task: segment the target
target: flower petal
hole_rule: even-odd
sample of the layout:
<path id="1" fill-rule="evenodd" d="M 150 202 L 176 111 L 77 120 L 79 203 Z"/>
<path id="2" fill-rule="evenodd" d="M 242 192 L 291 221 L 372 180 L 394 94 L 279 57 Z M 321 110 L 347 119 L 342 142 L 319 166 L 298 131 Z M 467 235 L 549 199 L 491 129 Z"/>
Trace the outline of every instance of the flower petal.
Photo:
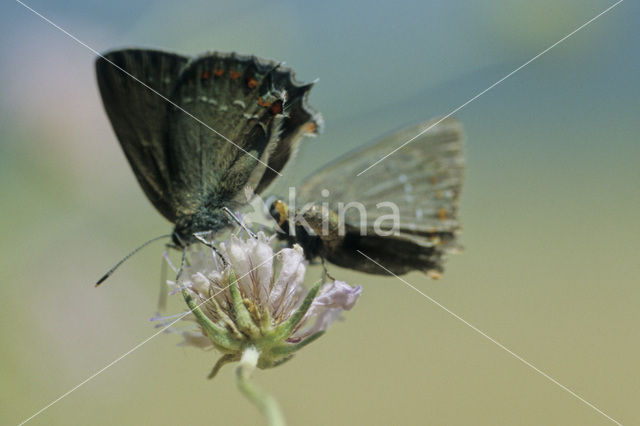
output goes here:
<path id="1" fill-rule="evenodd" d="M 251 275 L 254 294 L 260 304 L 266 306 L 268 302 L 268 298 L 273 271 L 274 253 L 266 237 L 263 233 L 259 233 L 257 240 L 251 240 L 251 244 L 247 244 L 252 268 Z"/>
<path id="2" fill-rule="evenodd" d="M 190 276 L 191 284 L 191 290 L 197 293 L 201 298 L 206 299 L 208 295 L 210 287 L 210 282 L 206 276 L 202 272 L 198 271 Z"/>
<path id="3" fill-rule="evenodd" d="M 304 255 L 300 246 L 295 245 L 293 249 L 282 249 L 277 256 L 277 262 L 280 267 L 278 277 L 274 283 L 269 296 L 269 306 L 273 317 L 279 317 L 283 315 L 286 319 L 298 305 L 306 291 L 302 284 L 306 269 L 304 261 Z"/>
<path id="4" fill-rule="evenodd" d="M 344 310 L 349 310 L 354 306 L 362 291 L 362 286 L 352 287 L 341 281 L 327 282 L 321 289 L 319 293 L 314 300 L 301 323 L 297 331 L 293 333 L 292 340 L 298 341 L 316 333 L 316 332 L 326 330 L 330 324 L 340 317 L 340 313 Z M 307 324 L 315 318 L 315 322 L 310 326 Z"/>
<path id="5" fill-rule="evenodd" d="M 250 274 L 251 266 L 249 254 L 246 249 L 245 244 L 236 236 L 232 234 L 228 242 L 221 244 L 221 251 L 228 263 L 232 266 L 240 288 L 243 294 L 250 294 L 251 280 Z"/>
<path id="6" fill-rule="evenodd" d="M 344 310 L 349 310 L 354 306 L 362 291 L 361 286 L 352 287 L 345 283 L 344 281 L 335 281 L 326 283 L 319 291 L 319 295 L 315 299 L 309 311 L 312 311 L 321 307 L 332 308 L 340 308 Z"/>

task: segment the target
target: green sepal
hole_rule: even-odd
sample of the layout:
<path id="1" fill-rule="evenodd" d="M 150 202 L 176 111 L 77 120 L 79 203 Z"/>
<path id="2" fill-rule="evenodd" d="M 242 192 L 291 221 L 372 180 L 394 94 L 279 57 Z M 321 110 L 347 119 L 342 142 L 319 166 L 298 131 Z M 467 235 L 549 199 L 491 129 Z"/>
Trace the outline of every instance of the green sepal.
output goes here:
<path id="1" fill-rule="evenodd" d="M 284 340 L 290 336 L 303 318 L 316 296 L 320 288 L 322 281 L 320 280 L 314 284 L 305 297 L 301 305 L 291 317 L 277 327 L 274 331 L 273 336 L 274 340 Z"/>
<path id="2" fill-rule="evenodd" d="M 214 312 L 233 334 L 237 340 L 244 340 L 244 336 L 237 328 L 235 324 L 231 318 L 224 311 L 219 304 L 215 298 L 216 294 L 210 289 L 209 293 L 209 297 L 208 301 L 212 303 Z"/>
<path id="3" fill-rule="evenodd" d="M 229 287 L 235 319 L 235 323 L 240 331 L 245 334 L 251 339 L 257 339 L 261 334 L 259 329 L 255 324 L 251 315 L 244 303 L 242 296 L 238 287 L 234 271 L 230 269 L 229 276 Z"/>
<path id="4" fill-rule="evenodd" d="M 261 369 L 267 369 L 276 367 L 283 364 L 288 361 L 292 359 L 294 356 L 294 354 L 290 354 L 282 358 L 279 358 L 275 360 L 264 360 L 262 357 L 258 362 L 258 363 L 257 367 Z"/>
<path id="5" fill-rule="evenodd" d="M 211 321 L 202 311 L 198 305 L 194 301 L 191 295 L 186 288 L 182 288 L 182 294 L 184 299 L 191 311 L 195 316 L 198 322 L 203 328 L 214 345 L 229 351 L 239 351 L 242 347 L 242 342 L 236 339 L 232 338 L 225 328 L 219 326 Z"/>
<path id="6" fill-rule="evenodd" d="M 290 360 L 294 357 L 294 354 L 291 354 L 279 360 L 275 361 L 271 367 L 276 367 L 281 365 Z"/>
<path id="7" fill-rule="evenodd" d="M 260 326 L 261 330 L 265 331 L 267 330 L 271 330 L 273 327 L 272 321 L 271 314 L 268 308 L 266 306 L 261 309 L 261 313 L 259 318 Z"/>
<path id="8" fill-rule="evenodd" d="M 305 346 L 311 343 L 323 335 L 325 331 L 319 331 L 308 337 L 304 339 L 300 342 L 296 344 L 288 344 L 276 347 L 271 350 L 271 353 L 275 355 L 284 355 L 296 352 Z"/>
<path id="9" fill-rule="evenodd" d="M 220 357 L 212 369 L 207 378 L 212 380 L 216 376 L 220 369 L 226 364 L 234 361 L 238 361 L 240 358 L 239 354 L 226 354 Z"/>

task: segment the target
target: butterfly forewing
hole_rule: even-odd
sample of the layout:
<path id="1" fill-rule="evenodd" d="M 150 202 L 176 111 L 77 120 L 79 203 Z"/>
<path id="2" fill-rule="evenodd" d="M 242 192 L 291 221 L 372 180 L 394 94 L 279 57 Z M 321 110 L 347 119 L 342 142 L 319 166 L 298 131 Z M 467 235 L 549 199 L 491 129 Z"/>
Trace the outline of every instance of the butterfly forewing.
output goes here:
<path id="1" fill-rule="evenodd" d="M 189 59 L 175 54 L 151 50 L 130 49 L 111 52 L 97 59 L 96 66 L 97 79 L 104 106 L 123 150 L 144 192 L 157 209 L 170 221 L 174 221 L 176 217 L 176 207 L 172 202 L 169 192 L 169 174 L 167 156 L 167 141 L 166 134 L 168 109 L 169 105 L 166 99 L 171 96 L 178 76 Z"/>

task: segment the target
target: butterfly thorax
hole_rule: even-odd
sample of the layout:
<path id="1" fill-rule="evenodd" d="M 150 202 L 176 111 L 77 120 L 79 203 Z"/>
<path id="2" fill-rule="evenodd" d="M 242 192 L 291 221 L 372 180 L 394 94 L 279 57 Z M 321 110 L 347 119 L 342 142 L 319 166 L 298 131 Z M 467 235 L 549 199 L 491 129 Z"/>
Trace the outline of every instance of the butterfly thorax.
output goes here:
<path id="1" fill-rule="evenodd" d="M 191 214 L 181 216 L 177 218 L 172 239 L 174 244 L 181 248 L 197 241 L 193 234 L 203 232 L 215 232 L 229 225 L 229 221 L 222 209 L 209 210 L 202 208 Z"/>
<path id="2" fill-rule="evenodd" d="M 311 261 L 319 257 L 325 258 L 329 252 L 336 251 L 342 240 L 339 228 L 338 215 L 333 211 L 323 211 L 320 205 L 316 204 L 307 209 L 292 211 L 282 200 L 276 200 L 269 209 L 271 214 L 278 224 L 280 229 L 277 235 L 280 240 L 285 240 L 291 245 L 297 243 L 303 248 L 306 258 Z"/>

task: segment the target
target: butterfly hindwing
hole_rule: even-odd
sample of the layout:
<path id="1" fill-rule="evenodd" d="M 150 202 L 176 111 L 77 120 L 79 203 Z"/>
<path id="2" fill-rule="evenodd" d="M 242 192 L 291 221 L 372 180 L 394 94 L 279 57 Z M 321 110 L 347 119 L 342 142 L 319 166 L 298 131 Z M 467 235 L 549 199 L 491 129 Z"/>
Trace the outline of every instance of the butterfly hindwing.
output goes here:
<path id="1" fill-rule="evenodd" d="M 458 251 L 461 247 L 455 242 L 460 227 L 458 216 L 458 201 L 463 180 L 464 166 L 462 149 L 463 137 L 460 123 L 453 119 L 447 119 L 442 121 L 384 161 L 367 171 L 373 183 L 366 189 L 362 188 L 358 199 L 365 205 L 367 213 L 366 221 L 371 232 L 381 216 L 390 214 L 390 208 L 382 208 L 381 201 L 388 201 L 397 206 L 399 214 L 399 234 L 396 238 L 415 244 L 416 250 L 430 258 L 432 263 L 440 263 L 439 257 L 444 253 Z M 393 145 L 398 146 L 432 125 L 436 121 L 431 121 L 400 132 L 394 137 L 398 138 Z M 347 223 L 359 226 L 359 217 L 347 217 Z M 382 221 L 378 223 L 389 225 L 389 221 Z"/>
<path id="2" fill-rule="evenodd" d="M 314 136 L 321 132 L 323 125 L 322 116 L 307 104 L 308 94 L 314 83 L 304 84 L 297 81 L 292 70 L 288 68 L 279 67 L 271 73 L 272 84 L 277 87 L 286 87 L 286 100 L 283 113 L 286 118 L 283 122 L 278 146 L 269 160 L 269 167 L 255 189 L 255 193 L 262 193 L 278 175 L 274 171 L 281 171 L 296 153 L 300 139 L 304 136 Z"/>
<path id="3" fill-rule="evenodd" d="M 215 53 L 196 58 L 182 73 L 171 99 L 189 114 L 174 107 L 169 114 L 169 136 L 173 142 L 169 148 L 170 172 L 173 184 L 171 192 L 181 199 L 176 201 L 188 210 L 203 207 L 214 209 L 224 206 L 234 208 L 236 203 L 245 200 L 243 188 L 250 187 L 259 192 L 271 181 L 265 177 L 267 172 L 271 175 L 282 169 L 291 156 L 291 147 L 302 134 L 300 121 L 310 121 L 311 113 L 304 109 L 301 101 L 310 87 L 295 84 L 290 69 L 280 69 L 278 63 L 240 55 Z"/>

